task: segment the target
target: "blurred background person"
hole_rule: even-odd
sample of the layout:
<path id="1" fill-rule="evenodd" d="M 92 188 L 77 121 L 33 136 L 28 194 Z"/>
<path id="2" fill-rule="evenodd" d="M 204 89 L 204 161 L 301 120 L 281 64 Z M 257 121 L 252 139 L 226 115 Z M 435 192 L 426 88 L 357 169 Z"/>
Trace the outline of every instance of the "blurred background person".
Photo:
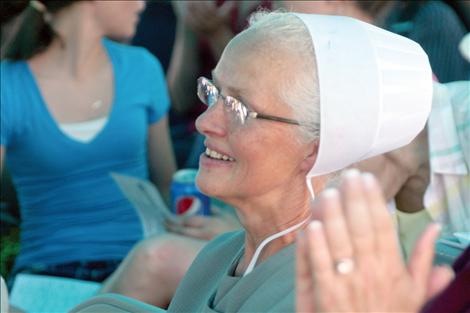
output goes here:
<path id="1" fill-rule="evenodd" d="M 8 167 L 19 197 L 21 212 L 21 249 L 13 271 L 97 281 L 102 281 L 113 271 L 131 248 L 142 236 L 142 226 L 134 209 L 111 179 L 110 172 L 116 172 L 152 180 L 167 198 L 172 175 L 176 167 L 168 131 L 167 114 L 170 105 L 163 73 L 159 62 L 146 50 L 117 43 L 106 37 L 124 40 L 133 36 L 140 13 L 144 7 L 144 1 L 23 1 L 23 23 L 5 51 L 5 59 L 1 64 L 1 162 Z"/>
<path id="2" fill-rule="evenodd" d="M 458 15 L 454 9 L 442 1 L 435 0 L 413 1 L 341 1 L 298 1 L 282 0 L 283 6 L 293 12 L 351 16 L 378 26 L 409 38 L 419 43 L 428 54 L 433 71 L 440 82 L 447 82 L 468 79 L 470 72 L 470 64 L 465 61 L 458 49 L 459 44 L 463 37 L 468 32 L 463 19 L 470 17 L 463 13 Z M 461 4 L 457 9 L 462 11 L 470 9 L 469 5 Z M 465 20 L 470 26 L 470 21 Z"/>
<path id="3" fill-rule="evenodd" d="M 177 113 L 172 126 L 174 130 L 174 142 L 177 160 L 180 166 L 198 168 L 198 157 L 203 151 L 202 137 L 197 135 L 194 123 L 196 118 L 204 111 L 204 107 L 199 103 L 194 93 L 196 79 L 201 76 L 208 76 L 218 60 L 224 48 L 231 38 L 246 27 L 249 15 L 258 8 L 271 9 L 273 5 L 272 1 L 261 0 L 255 1 L 208 0 L 210 1 L 172 1 L 177 20 L 175 41 L 167 77 L 173 108 Z"/>

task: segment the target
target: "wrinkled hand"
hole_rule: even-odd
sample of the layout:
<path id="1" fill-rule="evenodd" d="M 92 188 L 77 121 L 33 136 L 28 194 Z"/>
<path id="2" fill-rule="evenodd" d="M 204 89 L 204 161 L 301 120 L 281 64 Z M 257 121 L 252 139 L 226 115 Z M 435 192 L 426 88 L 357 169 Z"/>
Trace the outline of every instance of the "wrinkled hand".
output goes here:
<path id="1" fill-rule="evenodd" d="M 417 312 L 427 300 L 445 287 L 452 278 L 452 271 L 445 267 L 432 267 L 434 244 L 439 232 L 439 227 L 434 224 L 425 231 L 418 242 L 408 265 L 402 259 L 395 229 L 387 210 L 382 193 L 375 179 L 371 174 L 360 175 L 358 171 L 348 171 L 338 190 L 329 189 L 321 195 L 314 205 L 315 216 L 319 216 L 319 220 L 311 223 L 303 235 L 299 236 L 297 251 L 297 312 Z"/>
<path id="2" fill-rule="evenodd" d="M 172 1 L 176 15 L 179 19 L 198 35 L 209 37 L 219 31 L 229 29 L 230 17 L 230 13 L 232 8 L 237 5 L 236 1 L 225 1 L 223 5 L 219 7 L 217 7 L 214 1 Z"/>
<path id="3" fill-rule="evenodd" d="M 236 217 L 230 213 L 222 211 L 219 207 L 211 206 L 212 216 L 194 216 L 183 218 L 179 224 L 166 220 L 166 228 L 171 232 L 200 239 L 209 240 L 223 233 L 236 230 L 241 228 L 241 225 Z"/>

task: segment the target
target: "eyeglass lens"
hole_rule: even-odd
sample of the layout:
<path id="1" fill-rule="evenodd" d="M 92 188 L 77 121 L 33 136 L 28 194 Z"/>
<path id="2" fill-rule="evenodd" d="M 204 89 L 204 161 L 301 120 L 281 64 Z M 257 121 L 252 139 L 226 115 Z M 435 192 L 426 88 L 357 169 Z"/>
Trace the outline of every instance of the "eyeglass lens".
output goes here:
<path id="1" fill-rule="evenodd" d="M 208 80 L 201 77 L 198 81 L 198 96 L 203 103 L 209 106 L 215 105 L 220 95 L 223 99 L 224 107 L 229 111 L 235 114 L 240 122 L 244 124 L 248 113 L 247 109 L 241 102 L 234 98 L 229 96 L 222 96 L 216 86 L 215 86 Z"/>

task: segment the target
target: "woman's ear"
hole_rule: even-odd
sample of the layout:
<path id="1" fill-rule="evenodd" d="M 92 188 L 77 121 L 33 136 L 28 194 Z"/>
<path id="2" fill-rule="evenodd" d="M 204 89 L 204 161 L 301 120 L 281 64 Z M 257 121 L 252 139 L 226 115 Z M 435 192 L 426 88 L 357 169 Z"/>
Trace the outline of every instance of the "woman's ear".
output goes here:
<path id="1" fill-rule="evenodd" d="M 314 164 L 317 158 L 319 146 L 319 139 L 317 139 L 312 142 L 308 144 L 306 157 L 304 159 L 301 164 L 301 170 L 306 174 L 310 171 Z"/>

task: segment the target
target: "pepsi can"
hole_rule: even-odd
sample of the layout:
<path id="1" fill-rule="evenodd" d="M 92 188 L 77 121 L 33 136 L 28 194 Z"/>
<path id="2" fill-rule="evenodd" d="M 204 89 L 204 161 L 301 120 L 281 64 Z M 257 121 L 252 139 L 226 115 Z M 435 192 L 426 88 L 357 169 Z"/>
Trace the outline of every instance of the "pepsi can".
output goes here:
<path id="1" fill-rule="evenodd" d="M 197 173 L 197 169 L 183 169 L 176 172 L 173 176 L 173 180 L 171 186 L 171 192 L 172 212 L 177 215 L 183 216 L 204 215 L 210 215 L 210 198 L 199 191 L 195 184 L 195 180 Z"/>

